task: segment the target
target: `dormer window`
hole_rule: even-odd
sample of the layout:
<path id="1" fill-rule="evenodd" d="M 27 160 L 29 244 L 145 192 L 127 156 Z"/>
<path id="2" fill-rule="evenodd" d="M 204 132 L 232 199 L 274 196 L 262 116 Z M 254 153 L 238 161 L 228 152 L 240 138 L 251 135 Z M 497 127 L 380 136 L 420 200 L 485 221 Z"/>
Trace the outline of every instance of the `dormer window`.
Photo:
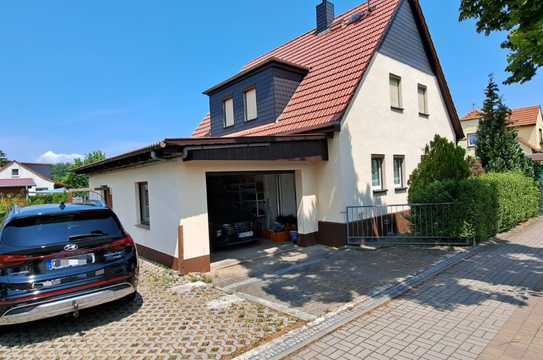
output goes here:
<path id="1" fill-rule="evenodd" d="M 229 127 L 234 126 L 234 113 L 233 98 L 228 98 L 223 101 L 223 123 L 225 128 Z"/>
<path id="2" fill-rule="evenodd" d="M 13 169 L 12 168 L 11 173 L 12 177 L 19 177 L 19 169 L 15 169 L 17 168 Z"/>
<path id="3" fill-rule="evenodd" d="M 258 115 L 257 103 L 256 92 L 256 88 L 250 88 L 245 91 L 244 94 L 245 116 L 245 121 L 249 121 L 257 119 Z"/>

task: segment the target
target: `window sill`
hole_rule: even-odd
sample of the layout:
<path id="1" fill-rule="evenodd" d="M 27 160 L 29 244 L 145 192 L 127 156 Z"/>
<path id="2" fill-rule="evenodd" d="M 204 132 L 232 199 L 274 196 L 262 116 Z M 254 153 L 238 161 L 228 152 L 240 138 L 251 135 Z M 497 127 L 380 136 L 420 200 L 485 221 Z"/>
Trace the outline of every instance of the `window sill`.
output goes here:
<path id="1" fill-rule="evenodd" d="M 408 188 L 406 187 L 401 187 L 399 188 L 395 188 L 395 193 L 403 193 L 407 192 Z"/>
<path id="2" fill-rule="evenodd" d="M 430 116 L 431 115 L 427 113 L 423 113 L 419 112 L 419 116 L 425 118 L 429 118 Z"/>
<path id="3" fill-rule="evenodd" d="M 135 227 L 146 230 L 150 230 L 150 225 L 140 224 L 136 224 Z"/>
<path id="4" fill-rule="evenodd" d="M 399 107 L 391 106 L 391 110 L 395 112 L 402 113 L 404 112 L 404 108 L 403 107 Z"/>
<path id="5" fill-rule="evenodd" d="M 249 119 L 245 119 L 244 122 L 247 123 L 253 122 L 257 120 L 258 120 L 258 116 L 257 118 Z"/>
<path id="6" fill-rule="evenodd" d="M 227 125 L 229 126 L 223 125 L 223 129 L 226 129 L 231 128 L 235 126 L 235 124 L 231 125 Z"/>
<path id="7" fill-rule="evenodd" d="M 385 195 L 389 192 L 388 191 L 387 189 L 375 189 L 374 191 L 373 189 L 373 194 L 376 195 Z"/>

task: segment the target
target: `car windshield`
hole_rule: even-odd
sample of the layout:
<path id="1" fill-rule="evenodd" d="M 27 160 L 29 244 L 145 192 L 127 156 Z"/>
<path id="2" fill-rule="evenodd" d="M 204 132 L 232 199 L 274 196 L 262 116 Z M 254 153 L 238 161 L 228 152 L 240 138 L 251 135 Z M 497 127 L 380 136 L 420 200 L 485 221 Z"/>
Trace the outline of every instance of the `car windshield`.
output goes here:
<path id="1" fill-rule="evenodd" d="M 51 245 L 95 236 L 100 237 L 105 236 L 115 238 L 119 238 L 123 236 L 123 231 L 114 216 L 108 211 L 88 211 L 84 212 L 65 214 L 45 215 L 26 218 L 16 219 L 6 224 L 2 232 L 1 242 L 5 245 L 21 247 Z"/>

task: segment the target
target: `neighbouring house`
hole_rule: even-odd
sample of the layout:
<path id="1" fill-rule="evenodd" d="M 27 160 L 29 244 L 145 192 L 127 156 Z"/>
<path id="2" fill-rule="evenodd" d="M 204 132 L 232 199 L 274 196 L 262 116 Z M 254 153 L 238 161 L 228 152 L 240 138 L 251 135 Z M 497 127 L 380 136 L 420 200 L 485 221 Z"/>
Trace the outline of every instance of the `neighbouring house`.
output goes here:
<path id="1" fill-rule="evenodd" d="M 209 98 L 209 113 L 201 122 L 191 138 L 173 138 L 78 169 L 78 173 L 89 174 L 92 189 L 103 191 L 126 228 L 133 236 L 142 255 L 184 272 L 208 271 L 220 231 L 216 225 L 228 222 L 235 223 L 249 214 L 257 219 L 260 230 L 268 231 L 277 216 L 296 218 L 300 246 L 320 244 L 340 246 L 346 243 L 345 209 L 348 205 L 406 203 L 407 199 L 408 177 L 420 161 L 427 143 L 438 133 L 454 142 L 465 137 L 421 8 L 417 0 L 374 0 L 370 7 L 364 3 L 336 18 L 332 2 L 324 1 L 316 8 L 316 28 L 246 65 L 239 73 L 204 92 Z"/>
<path id="2" fill-rule="evenodd" d="M 50 191 L 54 190 L 55 184 L 51 177 L 52 164 L 32 163 L 14 161 L 10 161 L 0 169 L 0 195 L 16 195 L 25 196 L 39 192 Z"/>
<path id="3" fill-rule="evenodd" d="M 537 161 L 543 160 L 541 154 L 543 151 L 543 120 L 541 107 L 537 105 L 528 107 L 513 109 L 508 122 L 508 126 L 517 130 L 518 136 L 518 141 L 522 149 L 527 156 Z M 462 127 L 466 137 L 458 143 L 466 148 L 468 155 L 475 157 L 475 152 L 477 141 L 477 134 L 479 127 L 479 123 L 482 117 L 482 113 L 478 110 L 473 110 L 466 115 L 461 121 Z"/>

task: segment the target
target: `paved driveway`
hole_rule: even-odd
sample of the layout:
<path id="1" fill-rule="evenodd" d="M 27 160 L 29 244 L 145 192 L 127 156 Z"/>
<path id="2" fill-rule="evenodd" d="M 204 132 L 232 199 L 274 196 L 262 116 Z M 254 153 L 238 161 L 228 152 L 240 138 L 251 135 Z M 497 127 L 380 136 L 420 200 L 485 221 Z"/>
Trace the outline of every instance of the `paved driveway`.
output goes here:
<path id="1" fill-rule="evenodd" d="M 214 280 L 216 285 L 228 291 L 290 313 L 305 320 L 312 320 L 356 299 L 358 300 L 402 280 L 407 276 L 430 266 L 444 256 L 459 251 L 459 249 L 408 247 L 385 248 L 373 251 L 349 249 L 338 250 L 322 246 L 315 246 L 308 248 L 296 248 L 277 255 L 241 264 L 217 271 Z"/>
<path id="2" fill-rule="evenodd" d="M 82 311 L 78 320 L 67 316 L 14 327 L 0 328 L 0 359 L 37 358 L 41 359 L 76 358 L 127 358 L 168 358 L 199 359 L 228 357 L 291 328 L 301 325 L 296 319 L 262 306 L 229 296 L 208 286 L 191 286 L 189 280 L 146 261 L 141 261 L 140 295 L 136 301 L 128 305 L 120 303 L 109 304 L 93 309 Z M 180 286 L 179 294 L 172 292 L 169 287 Z"/>
<path id="3" fill-rule="evenodd" d="M 524 318 L 511 318 L 515 311 L 528 306 L 530 298 L 543 297 L 543 218 L 535 222 L 505 235 L 498 244 L 489 246 L 467 260 L 457 265 L 389 304 L 361 317 L 311 344 L 291 358 L 295 360 L 310 359 L 444 359 L 476 359 L 480 356 L 485 359 L 543 359 L 542 337 L 536 339 L 543 314 L 538 314 L 530 323 Z"/>

